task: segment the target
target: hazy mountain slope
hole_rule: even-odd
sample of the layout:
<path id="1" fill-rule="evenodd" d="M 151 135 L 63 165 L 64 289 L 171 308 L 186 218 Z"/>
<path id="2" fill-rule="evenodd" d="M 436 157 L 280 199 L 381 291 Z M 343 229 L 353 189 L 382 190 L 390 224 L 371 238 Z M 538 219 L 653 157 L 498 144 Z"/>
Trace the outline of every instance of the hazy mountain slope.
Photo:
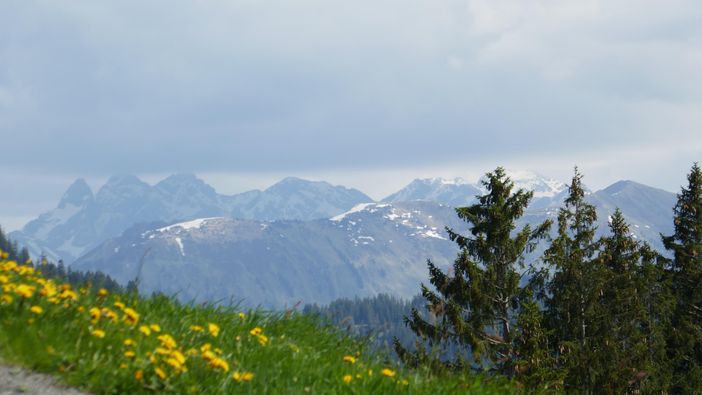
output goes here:
<path id="1" fill-rule="evenodd" d="M 299 219 L 304 220 L 324 218 L 344 212 L 358 203 L 372 201 L 369 197 L 358 191 L 339 186 L 293 178 L 288 178 L 263 191 L 252 191 L 232 196 L 221 195 L 203 181 L 191 174 L 179 174 L 171 176 L 152 186 L 133 176 L 114 176 L 94 195 L 84 180 L 77 180 L 67 191 L 57 207 L 27 224 L 21 231 L 11 233 L 10 237 L 29 248 L 34 257 L 44 253 L 54 260 L 63 259 L 67 264 L 109 238 L 118 236 L 124 231 L 135 224 L 162 221 L 168 222 L 214 216 L 223 216 L 266 220 L 281 219 Z"/>
<path id="2" fill-rule="evenodd" d="M 442 226 L 447 223 L 457 227 L 464 226 L 455 217 L 453 209 L 430 203 L 407 203 L 403 204 L 371 204 L 359 206 L 350 212 L 331 219 L 308 221 L 283 221 L 267 222 L 221 218 L 206 219 L 147 230 L 134 228 L 118 238 L 107 241 L 74 263 L 76 269 L 104 271 L 123 283 L 138 277 L 140 258 L 147 252 L 140 275 L 141 289 L 148 292 L 156 290 L 178 294 L 182 299 L 213 300 L 227 300 L 231 297 L 244 299 L 250 305 L 261 304 L 278 307 L 302 301 L 306 303 L 325 303 L 340 297 L 369 296 L 384 292 L 406 297 L 416 294 L 420 282 L 426 278 L 426 259 L 431 258 L 444 267 L 453 260 L 456 252 L 454 244 L 446 239 Z"/>

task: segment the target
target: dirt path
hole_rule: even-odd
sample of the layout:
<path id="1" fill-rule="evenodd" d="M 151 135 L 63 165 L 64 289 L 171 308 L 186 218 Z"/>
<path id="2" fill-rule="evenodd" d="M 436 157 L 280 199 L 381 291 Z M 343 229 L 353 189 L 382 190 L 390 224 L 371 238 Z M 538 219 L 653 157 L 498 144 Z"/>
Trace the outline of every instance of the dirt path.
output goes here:
<path id="1" fill-rule="evenodd" d="M 0 365 L 0 395 L 25 395 L 29 394 L 46 395 L 87 395 L 86 393 L 73 389 L 67 388 L 57 383 L 55 379 L 48 375 L 29 372 L 22 368 L 3 365 Z"/>

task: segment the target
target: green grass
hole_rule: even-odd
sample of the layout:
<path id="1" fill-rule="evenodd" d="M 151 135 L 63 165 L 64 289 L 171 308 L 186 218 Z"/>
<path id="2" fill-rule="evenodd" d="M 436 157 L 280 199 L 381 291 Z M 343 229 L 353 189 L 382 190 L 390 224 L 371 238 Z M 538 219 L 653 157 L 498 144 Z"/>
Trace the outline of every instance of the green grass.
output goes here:
<path id="1" fill-rule="evenodd" d="M 248 393 L 330 394 L 363 393 L 434 394 L 464 393 L 483 394 L 499 394 L 516 392 L 511 383 L 483 382 L 475 375 L 435 375 L 425 370 L 405 370 L 380 353 L 369 351 L 368 345 L 302 314 L 255 311 L 242 312 L 227 307 L 183 305 L 168 297 L 141 298 L 135 295 L 113 294 L 98 296 L 95 290 L 75 290 L 76 298 L 57 287 L 37 274 L 0 260 L 0 357 L 7 362 L 56 375 L 67 384 L 100 394 L 176 393 L 181 394 Z M 90 313 L 90 308 L 107 309 L 116 315 L 114 320 L 105 316 L 106 309 L 97 320 Z M 126 308 L 131 308 L 139 314 L 137 323 L 125 322 Z M 145 335 L 138 328 L 155 324 L 160 326 L 160 332 Z M 234 372 L 254 374 L 251 380 L 239 382 L 232 378 Z M 212 367 L 212 360 L 227 362 L 228 369 Z M 207 330 L 211 322 L 220 328 L 216 337 Z M 32 293 L 16 287 L 21 284 L 35 286 Z M 170 335 L 176 344 L 168 344 L 168 340 L 157 336 Z M 392 377 L 381 374 L 385 368 L 394 373 Z M 202 352 L 204 344 L 211 344 L 209 353 Z M 343 361 L 346 356 L 354 357 L 355 363 Z M 31 312 L 33 305 L 42 309 L 41 313 Z M 260 328 L 262 334 L 251 334 L 253 328 Z M 97 329 L 104 331 L 104 337 L 95 336 Z M 130 338 L 136 344 L 128 346 L 123 343 Z M 179 353 L 186 359 L 183 364 L 178 363 Z M 204 331 L 194 331 L 192 326 L 202 326 Z M 134 351 L 135 357 L 124 356 L 127 351 Z M 156 373 L 157 367 L 166 375 L 162 378 Z M 345 383 L 344 376 L 352 377 Z"/>

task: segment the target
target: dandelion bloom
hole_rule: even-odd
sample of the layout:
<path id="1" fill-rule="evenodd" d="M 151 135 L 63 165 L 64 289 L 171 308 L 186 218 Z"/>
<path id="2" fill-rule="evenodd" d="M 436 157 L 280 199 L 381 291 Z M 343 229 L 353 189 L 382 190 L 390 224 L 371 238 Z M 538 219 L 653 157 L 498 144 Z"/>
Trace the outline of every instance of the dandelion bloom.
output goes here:
<path id="1" fill-rule="evenodd" d="M 253 379 L 254 375 L 252 372 L 237 372 L 239 371 L 232 373 L 232 379 L 237 382 L 250 381 Z"/>
<path id="2" fill-rule="evenodd" d="M 210 360 L 208 366 L 213 369 L 219 369 L 224 371 L 227 372 L 229 371 L 229 365 L 224 359 L 218 358 L 212 358 L 214 359 Z"/>
<path id="3" fill-rule="evenodd" d="M 253 336 L 257 336 L 261 334 L 263 330 L 259 327 L 254 327 L 250 332 L 251 335 Z"/>
<path id="4" fill-rule="evenodd" d="M 191 327 L 190 325 L 190 330 L 194 332 L 200 332 L 204 331 L 204 328 L 202 326 L 196 325 L 192 325 Z"/>
<path id="5" fill-rule="evenodd" d="M 151 331 L 149 327 L 144 325 L 142 325 L 139 329 L 140 332 L 146 336 L 149 336 L 151 333 Z"/>
<path id="6" fill-rule="evenodd" d="M 15 293 L 25 298 L 30 298 L 32 297 L 34 293 L 36 288 L 32 286 L 24 284 L 19 284 L 15 289 Z"/>
<path id="7" fill-rule="evenodd" d="M 125 357 L 128 358 L 134 358 L 136 354 L 135 353 L 134 351 L 126 351 L 124 354 Z"/>
<path id="8" fill-rule="evenodd" d="M 125 322 L 130 325 L 134 325 L 138 322 L 139 318 L 139 314 L 134 310 L 130 308 L 125 308 L 124 311 L 125 316 L 124 317 Z"/>
<path id="9" fill-rule="evenodd" d="M 125 304 L 121 302 L 117 301 L 118 302 L 114 302 L 113 306 L 119 310 L 123 310 L 125 308 Z"/>
<path id="10" fill-rule="evenodd" d="M 89 311 L 89 313 L 91 317 L 91 321 L 94 323 L 96 323 L 99 319 L 101 315 L 101 313 L 100 309 L 96 307 L 92 307 Z"/>
<path id="11" fill-rule="evenodd" d="M 91 335 L 98 338 L 104 338 L 105 336 L 105 331 L 98 329 L 91 331 Z"/>
<path id="12" fill-rule="evenodd" d="M 394 377 L 396 373 L 392 370 L 388 368 L 384 368 L 381 372 L 382 375 L 388 377 Z"/>
<path id="13" fill-rule="evenodd" d="M 138 381 L 142 381 L 143 377 L 143 371 L 141 370 L 137 370 L 134 375 L 136 380 Z"/>
<path id="14" fill-rule="evenodd" d="M 343 357 L 343 361 L 349 363 L 354 364 L 356 362 L 356 358 L 352 356 L 348 355 L 347 355 Z"/>
<path id="15" fill-rule="evenodd" d="M 159 332 L 161 331 L 161 327 L 157 324 L 152 324 L 148 327 L 154 332 Z"/>
<path id="16" fill-rule="evenodd" d="M 268 337 L 262 334 L 261 334 L 257 336 L 257 339 L 259 343 L 261 346 L 265 346 L 267 345 L 269 341 Z"/>
<path id="17" fill-rule="evenodd" d="M 123 344 L 128 347 L 131 346 L 135 345 L 135 341 L 130 338 L 124 340 Z"/>
<path id="18" fill-rule="evenodd" d="M 43 312 L 43 308 L 35 305 L 36 306 L 32 306 L 30 309 L 31 312 L 37 314 L 42 314 Z"/>
<path id="19" fill-rule="evenodd" d="M 163 335 L 158 336 L 158 340 L 161 342 L 162 346 L 170 350 L 178 346 L 176 342 L 173 338 L 173 337 L 167 334 L 163 334 Z"/>
<path id="20" fill-rule="evenodd" d="M 346 374 L 343 378 L 344 383 L 349 384 L 353 379 L 352 375 Z"/>
<path id="21" fill-rule="evenodd" d="M 165 380 L 167 376 L 164 370 L 159 367 L 158 366 L 155 370 L 155 374 L 162 380 Z"/>
<path id="22" fill-rule="evenodd" d="M 210 334 L 214 337 L 217 337 L 220 331 L 220 327 L 217 325 L 213 323 L 209 323 L 208 326 L 208 330 Z"/>
<path id="23" fill-rule="evenodd" d="M 2 294 L 4 295 L 0 296 L 0 302 L 1 300 L 3 304 L 11 304 L 13 300 L 12 296 L 6 294 Z"/>
<path id="24" fill-rule="evenodd" d="M 244 319 L 246 318 L 246 314 L 242 312 L 239 312 L 238 315 L 239 318 L 243 320 Z"/>
<path id="25" fill-rule="evenodd" d="M 108 295 L 108 291 L 104 288 L 100 288 L 98 292 L 98 296 L 103 297 L 107 296 Z"/>

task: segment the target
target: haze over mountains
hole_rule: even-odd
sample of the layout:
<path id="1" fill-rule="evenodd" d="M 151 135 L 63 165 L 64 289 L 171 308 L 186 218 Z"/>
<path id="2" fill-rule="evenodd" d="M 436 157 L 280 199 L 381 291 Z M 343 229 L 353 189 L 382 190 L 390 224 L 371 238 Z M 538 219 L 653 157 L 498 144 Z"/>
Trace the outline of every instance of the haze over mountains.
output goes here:
<path id="1" fill-rule="evenodd" d="M 444 230 L 448 226 L 466 232 L 468 226 L 456 217 L 453 207 L 471 204 L 482 187 L 459 179 L 418 179 L 377 203 L 360 191 L 326 183 L 287 178 L 263 191 L 253 191 L 231 196 L 221 195 L 193 175 L 174 175 L 152 186 L 133 176 L 113 177 L 94 195 L 85 182 L 79 179 L 68 190 L 55 209 L 28 223 L 22 231 L 9 234 L 21 244 L 29 246 L 34 254 L 43 251 L 53 258 L 60 257 L 77 269 L 103 271 L 123 283 L 139 278 L 140 290 L 176 293 L 185 300 L 243 300 L 247 305 L 289 306 L 299 301 L 325 303 L 340 297 L 369 296 L 383 292 L 409 298 L 418 292 L 419 283 L 427 280 L 426 259 L 431 259 L 444 268 L 453 261 L 457 250 L 455 244 L 448 240 Z M 607 232 L 607 218 L 618 206 L 630 223 L 634 235 L 660 249 L 659 233 L 671 233 L 675 194 L 629 181 L 620 181 L 587 197 L 599 210 L 599 233 Z M 554 219 L 567 190 L 566 184 L 527 172 L 509 172 L 516 186 L 535 191 L 534 198 L 520 224 L 536 224 L 548 218 Z"/>

